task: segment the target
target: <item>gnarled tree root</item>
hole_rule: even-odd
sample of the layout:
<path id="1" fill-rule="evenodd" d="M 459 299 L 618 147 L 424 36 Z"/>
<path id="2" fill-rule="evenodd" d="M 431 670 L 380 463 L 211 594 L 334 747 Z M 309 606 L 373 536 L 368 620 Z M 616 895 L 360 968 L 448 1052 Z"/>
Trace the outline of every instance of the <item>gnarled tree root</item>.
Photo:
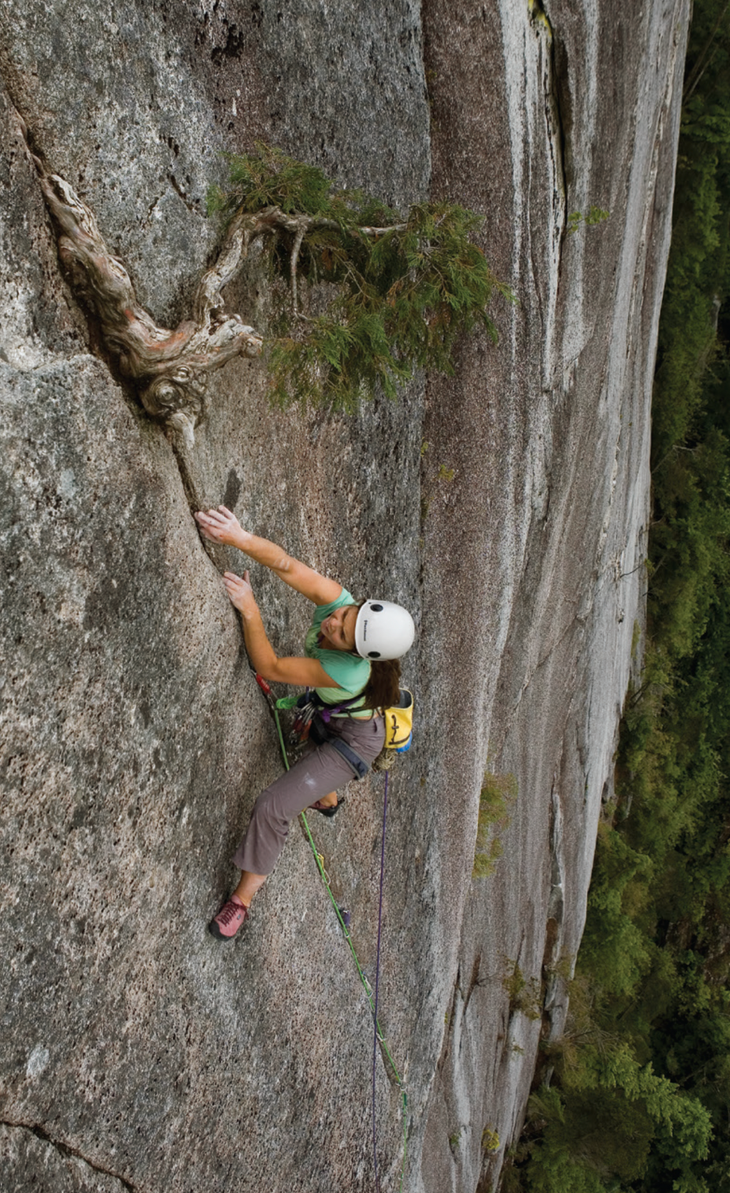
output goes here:
<path id="1" fill-rule="evenodd" d="M 256 217 L 238 217 L 231 224 L 215 265 L 204 274 L 196 293 L 193 319 L 182 323 L 173 331 L 159 327 L 137 301 L 128 273 L 121 262 L 109 252 L 90 209 L 79 199 L 69 184 L 57 175 L 44 173 L 41 163 L 35 159 L 45 200 L 59 230 L 59 254 L 70 275 L 74 288 L 80 292 L 98 320 L 104 343 L 116 359 L 121 373 L 136 383 L 143 406 L 149 414 L 166 422 L 192 448 L 195 426 L 204 413 L 208 374 L 236 356 L 258 357 L 263 341 L 237 314 L 226 315 L 221 292 L 244 262 L 256 222 Z"/>
<path id="2" fill-rule="evenodd" d="M 109 252 L 90 210 L 61 176 L 47 173 L 39 159 L 33 156 L 45 200 L 58 229 L 59 254 L 74 285 L 99 321 L 103 343 L 116 359 L 121 373 L 135 381 L 142 404 L 149 414 L 166 422 L 176 440 L 189 452 L 194 442 L 194 427 L 204 414 L 208 373 L 239 355 L 257 357 L 262 350 L 262 338 L 236 314 L 226 315 L 221 292 L 230 283 L 246 259 L 250 244 L 256 239 L 285 234 L 290 240 L 290 283 L 293 317 L 303 319 L 298 305 L 297 266 L 300 249 L 306 236 L 315 229 L 342 230 L 336 221 L 323 217 L 289 214 L 274 206 L 250 214 L 239 210 L 231 220 L 216 263 L 204 274 L 196 293 L 192 320 L 182 322 L 174 331 L 159 327 L 137 301 L 128 273 L 121 261 Z M 362 236 L 373 237 L 406 229 L 405 223 L 386 228 L 364 227 L 357 229 Z"/>

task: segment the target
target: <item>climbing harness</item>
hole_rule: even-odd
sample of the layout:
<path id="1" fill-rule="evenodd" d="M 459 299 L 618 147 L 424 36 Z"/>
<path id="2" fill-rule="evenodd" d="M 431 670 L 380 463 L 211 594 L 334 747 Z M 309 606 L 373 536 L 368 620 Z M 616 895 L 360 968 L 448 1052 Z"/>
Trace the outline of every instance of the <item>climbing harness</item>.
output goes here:
<path id="1" fill-rule="evenodd" d="M 377 1156 L 376 1115 L 376 1090 L 377 1048 L 380 1044 L 402 1097 L 401 1111 L 403 1122 L 403 1159 L 398 1193 L 402 1190 L 407 1162 L 407 1093 L 379 1024 L 377 1015 L 378 1005 L 385 852 L 385 836 L 388 790 L 388 772 L 385 778 L 381 840 L 381 858 L 375 986 L 374 993 L 358 959 L 349 929 L 350 913 L 339 906 L 333 894 L 322 856 L 318 853 L 304 811 L 300 816 L 320 875 L 351 953 L 372 1013 L 374 1026 L 372 1080 L 372 1108 L 373 1154 L 376 1191 L 380 1193 L 380 1185 Z M 299 709 L 302 713 L 312 701 L 300 706 L 301 697 L 292 697 L 275 700 L 270 685 L 256 672 L 255 679 L 266 699 L 275 721 L 285 768 L 289 770 L 287 751 L 279 715 L 279 709 Z M 309 740 L 318 741 L 311 734 L 315 714 L 314 710 L 301 720 L 307 724 Z M 352 702 L 348 701 L 330 710 L 330 716 Z M 322 738 L 334 746 L 339 739 L 333 736 Z M 367 768 L 367 764 L 358 758 L 359 762 Z M 295 727 L 299 718 L 295 716 Z"/>
<path id="2" fill-rule="evenodd" d="M 325 704 L 315 692 L 306 689 L 305 694 L 298 698 L 284 698 L 276 702 L 276 708 L 296 709 L 296 713 L 289 740 L 291 749 L 299 749 L 310 743 L 316 745 L 329 744 L 345 761 L 353 772 L 353 778 L 357 781 L 364 779 L 370 770 L 370 765 L 345 741 L 332 731 L 330 724 L 332 717 L 342 713 L 360 700 L 360 695 L 333 706 Z"/>
<path id="3" fill-rule="evenodd" d="M 364 761 L 348 743 L 330 731 L 328 725 L 320 715 L 315 715 L 310 724 L 308 740 L 316 745 L 327 743 L 335 749 L 350 767 L 353 772 L 354 779 L 358 781 L 364 779 L 369 772 L 370 768 L 368 763 Z"/>
<path id="4" fill-rule="evenodd" d="M 317 744 L 327 741 L 338 749 L 336 742 L 341 739 L 327 733 L 327 728 L 332 718 L 348 714 L 361 699 L 360 695 L 334 705 L 328 705 L 313 691 L 307 688 L 303 696 L 282 698 L 276 702 L 277 708 L 296 710 L 289 740 L 290 746 L 295 749 L 301 748 L 310 740 Z M 398 704 L 383 710 L 385 737 L 383 749 L 403 753 L 409 750 L 412 742 L 414 705 L 412 693 L 407 689 L 400 689 Z M 371 768 L 360 760 L 365 769 L 361 772 L 359 767 L 354 767 L 357 778 L 362 778 Z M 352 766 L 354 761 L 340 750 Z"/>

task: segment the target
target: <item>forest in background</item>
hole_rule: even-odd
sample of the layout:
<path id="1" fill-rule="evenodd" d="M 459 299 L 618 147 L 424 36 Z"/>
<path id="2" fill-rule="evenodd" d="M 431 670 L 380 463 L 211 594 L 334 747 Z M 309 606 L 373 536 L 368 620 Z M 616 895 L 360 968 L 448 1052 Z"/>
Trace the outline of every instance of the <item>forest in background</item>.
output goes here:
<path id="1" fill-rule="evenodd" d="M 563 1039 L 545 1048 L 524 1134 L 503 1169 L 502 1189 L 551 1193 L 724 1193 L 730 1186 L 730 590 L 730 0 L 695 0 L 685 72 L 671 249 L 661 318 L 653 400 L 652 471 L 653 512 L 647 564 L 647 624 L 641 683 L 626 698 L 616 770 L 616 797 L 600 822 L 585 932 L 571 987 L 571 1012 Z"/>

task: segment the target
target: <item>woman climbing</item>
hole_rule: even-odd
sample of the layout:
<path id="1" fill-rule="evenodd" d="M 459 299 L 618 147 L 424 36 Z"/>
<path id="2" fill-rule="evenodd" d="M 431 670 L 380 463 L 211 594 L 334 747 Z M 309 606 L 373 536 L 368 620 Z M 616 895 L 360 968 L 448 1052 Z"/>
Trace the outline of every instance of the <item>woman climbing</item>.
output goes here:
<path id="1" fill-rule="evenodd" d="M 248 918 L 252 898 L 273 869 L 286 840 L 291 820 L 310 807 L 332 817 L 341 805 L 335 790 L 367 768 L 383 747 L 384 737 L 383 709 L 399 702 L 400 657 L 411 647 L 415 634 L 413 619 L 404 608 L 391 602 L 370 600 L 358 605 L 346 589 L 286 554 L 279 546 L 246 532 L 226 506 L 195 514 L 202 532 L 211 541 L 235 547 L 269 569 L 316 605 L 312 623 L 305 638 L 304 657 L 278 658 L 268 639 L 246 570 L 242 579 L 229 571 L 222 578 L 230 599 L 242 618 L 245 642 L 252 665 L 262 679 L 312 688 L 323 705 L 333 709 L 327 727 L 328 742 L 308 746 L 300 760 L 258 797 L 246 832 L 232 860 L 242 872 L 238 886 L 208 926 L 217 939 L 229 941 Z"/>

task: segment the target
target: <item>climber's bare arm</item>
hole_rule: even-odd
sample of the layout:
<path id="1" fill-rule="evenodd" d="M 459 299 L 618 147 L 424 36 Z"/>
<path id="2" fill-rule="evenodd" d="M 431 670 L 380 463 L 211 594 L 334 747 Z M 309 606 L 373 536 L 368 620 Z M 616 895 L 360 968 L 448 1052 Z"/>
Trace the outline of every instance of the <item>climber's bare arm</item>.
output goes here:
<path id="1" fill-rule="evenodd" d="M 337 599 L 342 591 L 342 586 L 336 581 L 323 576 L 286 553 L 282 548 L 267 540 L 256 536 L 243 529 L 234 514 L 223 505 L 216 510 L 199 511 L 195 516 L 202 533 L 211 541 L 235 547 L 257 562 L 269 568 L 287 584 L 317 605 L 327 604 Z"/>
<path id="2" fill-rule="evenodd" d="M 307 687 L 338 687 L 317 660 L 303 657 L 278 658 L 269 641 L 252 590 L 247 571 L 242 578 L 227 572 L 224 576 L 223 581 L 231 601 L 241 614 L 246 646 L 251 663 L 257 673 L 267 680 Z"/>

